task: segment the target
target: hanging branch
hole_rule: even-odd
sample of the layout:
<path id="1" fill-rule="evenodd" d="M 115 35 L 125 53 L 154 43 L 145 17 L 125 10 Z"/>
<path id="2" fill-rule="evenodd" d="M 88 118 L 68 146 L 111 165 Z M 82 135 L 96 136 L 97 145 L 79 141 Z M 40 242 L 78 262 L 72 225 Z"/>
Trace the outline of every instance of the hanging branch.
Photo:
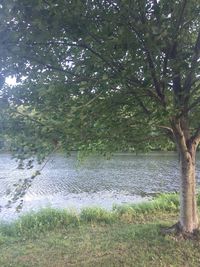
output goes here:
<path id="1" fill-rule="evenodd" d="M 1 205 L 0 208 L 0 212 L 1 212 L 3 208 L 11 208 L 13 204 L 17 203 L 19 200 L 19 204 L 16 207 L 16 211 L 19 212 L 22 210 L 23 206 L 23 198 L 27 192 L 28 190 L 32 185 L 36 177 L 41 174 L 42 171 L 46 166 L 51 159 L 53 154 L 60 148 L 60 146 L 56 146 L 48 155 L 43 165 L 37 170 L 28 178 L 26 178 L 23 180 L 20 179 L 17 184 L 13 184 L 14 187 L 15 185 L 15 189 L 13 192 L 11 191 L 7 194 L 11 196 L 11 197 L 10 201 L 9 199 L 6 205 L 2 207 Z"/>

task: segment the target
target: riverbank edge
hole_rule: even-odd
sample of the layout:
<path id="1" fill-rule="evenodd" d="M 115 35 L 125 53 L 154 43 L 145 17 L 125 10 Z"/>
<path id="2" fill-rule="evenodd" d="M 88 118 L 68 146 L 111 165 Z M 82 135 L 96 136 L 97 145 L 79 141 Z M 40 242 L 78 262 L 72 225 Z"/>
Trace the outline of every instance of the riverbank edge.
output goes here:
<path id="1" fill-rule="evenodd" d="M 117 222 L 134 223 L 139 223 L 145 220 L 145 217 L 159 218 L 159 214 L 163 215 L 169 213 L 178 214 L 179 208 L 179 196 L 175 193 L 169 193 L 165 194 L 160 194 L 154 197 L 152 200 L 134 204 L 114 205 L 111 211 L 98 207 L 90 207 L 82 209 L 80 213 L 73 210 L 62 209 L 46 208 L 40 210 L 36 212 L 30 212 L 23 215 L 15 221 L 11 222 L 6 222 L 0 221 L 0 236 L 20 237 L 25 238 L 35 237 L 43 233 L 72 226 L 80 226 L 81 224 L 94 223 L 112 224 Z M 197 197 L 198 206 L 200 206 L 200 193 Z"/>
<path id="2" fill-rule="evenodd" d="M 161 228 L 173 225 L 178 220 L 179 206 L 179 198 L 178 194 L 160 194 L 150 201 L 137 204 L 133 204 L 114 206 L 112 212 L 98 207 L 86 208 L 79 213 L 71 210 L 65 210 L 46 208 L 34 213 L 27 213 L 17 220 L 10 223 L 0 223 L 0 267 L 53 267 L 57 266 L 61 267 L 70 266 L 103 266 L 107 267 L 116 266 L 131 266 L 138 267 L 153 266 L 157 267 L 172 266 L 199 266 L 200 258 L 199 259 L 200 251 L 199 241 L 176 239 L 176 236 L 166 236 L 162 234 Z M 198 194 L 198 205 L 200 208 L 200 198 Z"/>

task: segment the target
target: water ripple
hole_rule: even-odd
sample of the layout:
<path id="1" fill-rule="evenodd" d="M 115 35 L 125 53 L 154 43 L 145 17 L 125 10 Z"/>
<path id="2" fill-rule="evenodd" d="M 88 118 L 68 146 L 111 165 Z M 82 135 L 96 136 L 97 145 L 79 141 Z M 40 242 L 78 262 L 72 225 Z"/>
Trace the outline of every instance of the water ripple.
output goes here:
<path id="1" fill-rule="evenodd" d="M 89 198 L 88 203 L 99 204 L 98 198 L 103 198 L 102 202 L 106 206 L 105 202 L 108 201 L 111 203 L 118 200 L 124 202 L 124 197 L 131 201 L 138 195 L 146 195 L 158 192 L 171 192 L 179 190 L 179 167 L 176 154 L 172 153 L 159 153 L 148 155 L 136 155 L 125 154 L 115 155 L 112 159 L 108 160 L 97 157 L 93 157 L 85 161 L 82 165 L 76 163 L 76 155 L 66 158 L 61 155 L 55 155 L 51 161 L 47 165 L 40 176 L 37 176 L 25 197 L 29 198 L 29 206 L 40 207 L 47 202 L 46 199 L 51 199 L 51 205 L 57 198 L 57 203 L 68 203 L 72 202 L 79 207 L 81 202 L 87 203 L 86 199 Z M 11 159 L 10 154 L 0 154 L 0 203 L 5 202 L 6 196 L 6 191 L 15 183 L 20 179 L 24 179 L 31 176 L 34 170 L 21 170 L 17 169 L 17 163 Z M 197 176 L 199 185 L 200 170 L 199 157 L 198 155 L 197 166 Z"/>

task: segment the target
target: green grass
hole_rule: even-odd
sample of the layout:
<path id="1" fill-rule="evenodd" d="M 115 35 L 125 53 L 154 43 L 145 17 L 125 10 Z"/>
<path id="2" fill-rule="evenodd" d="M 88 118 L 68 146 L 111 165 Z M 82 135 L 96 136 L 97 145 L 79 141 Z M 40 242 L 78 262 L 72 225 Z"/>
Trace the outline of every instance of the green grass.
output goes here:
<path id="1" fill-rule="evenodd" d="M 160 226 L 169 226 L 176 222 L 178 217 L 178 196 L 175 194 L 158 195 L 153 201 L 134 205 L 115 206 L 111 212 L 105 210 L 100 208 L 88 208 L 83 210 L 80 214 L 63 210 L 46 209 L 38 212 L 24 215 L 18 220 L 10 224 L 0 224 L 0 267 L 6 267 L 10 266 L 17 267 L 47 267 L 82 266 L 153 266 L 200 266 L 200 247 L 198 241 L 186 240 L 177 240 L 171 236 L 163 236 L 160 231 Z"/>

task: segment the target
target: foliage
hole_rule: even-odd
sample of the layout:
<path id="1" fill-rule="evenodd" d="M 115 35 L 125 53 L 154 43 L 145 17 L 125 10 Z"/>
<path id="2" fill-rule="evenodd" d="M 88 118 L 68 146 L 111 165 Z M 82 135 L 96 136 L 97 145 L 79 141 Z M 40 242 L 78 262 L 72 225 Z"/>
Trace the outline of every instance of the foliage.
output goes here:
<path id="1" fill-rule="evenodd" d="M 157 212 L 161 211 L 166 212 L 177 212 L 179 208 L 179 202 L 178 195 L 176 194 L 171 193 L 169 194 L 163 194 L 159 195 L 149 202 L 146 202 L 138 204 L 131 204 L 119 206 L 115 206 L 114 209 L 121 215 L 125 214 L 129 214 L 132 216 L 137 216 L 141 214 L 145 214 Z"/>
<path id="2" fill-rule="evenodd" d="M 194 112 L 189 114 L 191 130 L 197 127 L 199 108 L 198 104 L 199 92 L 199 82 L 197 78 L 199 67 L 194 57 L 198 57 L 199 49 L 198 37 L 199 25 L 199 1 L 128 1 L 104 1 L 100 2 L 90 1 L 66 1 L 60 0 L 57 4 L 52 1 L 19 1 L 3 1 L 0 10 L 3 14 L 1 34 L 4 38 L 0 48 L 3 55 L 1 72 L 4 77 L 9 74 L 15 75 L 20 83 L 17 87 L 9 88 L 5 86 L 2 92 L 1 107 L 3 106 L 5 117 L 0 119 L 6 124 L 4 130 L 12 136 L 14 152 L 23 159 L 38 154 L 43 158 L 59 143 L 63 150 L 79 149 L 93 152 L 137 150 L 165 147 L 172 147 L 171 140 L 166 138 L 163 134 L 170 135 L 170 118 L 175 114 L 180 114 L 182 109 L 178 102 L 188 99 L 187 89 L 192 86 L 192 95 L 188 101 Z M 184 89 L 177 95 L 174 86 L 179 81 Z M 176 82 L 174 75 L 178 77 Z"/>
<path id="3" fill-rule="evenodd" d="M 74 212 L 70 212 L 66 210 L 58 210 L 50 208 L 45 208 L 47 209 L 43 209 L 38 212 L 31 212 L 21 216 L 18 220 L 9 224 L 7 223 L 2 223 L 0 229 L 1 233 L 4 233 L 4 235 L 13 236 L 17 236 L 22 239 L 26 237 L 34 237 L 46 232 L 67 227 L 70 225 L 76 226 L 79 225 L 79 219 L 78 215 Z"/>
<path id="4" fill-rule="evenodd" d="M 80 218 L 81 221 L 86 222 L 100 223 L 101 222 L 107 223 L 111 223 L 115 221 L 116 219 L 116 214 L 105 210 L 101 208 L 95 207 L 97 208 L 86 208 L 81 211 Z"/>
<path id="5" fill-rule="evenodd" d="M 179 207 L 178 195 L 173 193 L 169 194 L 163 194 L 156 196 L 153 200 L 137 204 L 118 205 L 114 206 L 112 211 L 108 211 L 104 209 L 97 207 L 86 208 L 82 210 L 79 214 L 73 211 L 63 210 L 58 210 L 50 208 L 43 209 L 38 212 L 31 212 L 21 216 L 18 220 L 10 223 L 12 224 L 5 223 L 1 223 L 0 228 L 0 232 L 5 235 L 13 236 L 17 236 L 23 238 L 32 236 L 33 237 L 49 231 L 62 228 L 66 228 L 70 226 L 79 226 L 86 223 L 97 224 L 102 224 L 100 223 L 109 224 L 116 223 L 117 221 L 132 222 L 141 222 L 143 216 L 153 216 L 153 214 L 173 213 L 178 211 Z M 199 194 L 198 201 L 199 205 L 200 196 Z"/>

